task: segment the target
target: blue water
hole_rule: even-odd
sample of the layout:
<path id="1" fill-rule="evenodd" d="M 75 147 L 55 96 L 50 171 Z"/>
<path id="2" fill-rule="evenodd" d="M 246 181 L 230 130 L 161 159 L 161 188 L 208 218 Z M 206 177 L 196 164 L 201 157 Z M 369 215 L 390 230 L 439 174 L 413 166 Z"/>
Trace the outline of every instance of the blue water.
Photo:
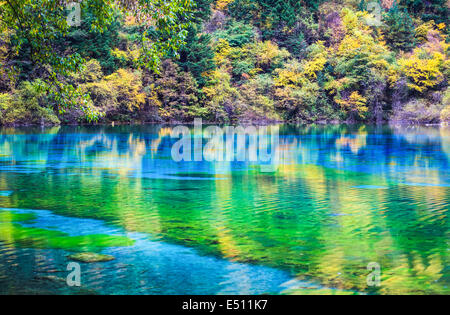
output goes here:
<path id="1" fill-rule="evenodd" d="M 308 288 L 322 288 L 322 286 L 304 281 L 295 280 L 287 273 L 273 268 L 227 261 L 216 257 L 202 256 L 193 249 L 154 240 L 147 234 L 132 232 L 126 232 L 116 227 L 109 226 L 98 220 L 73 218 L 56 215 L 46 210 L 32 210 L 8 208 L 0 208 L 0 211 L 12 211 L 16 213 L 32 213 L 38 216 L 34 220 L 20 224 L 26 227 L 41 228 L 63 232 L 71 236 L 88 235 L 93 233 L 126 236 L 134 240 L 134 245 L 127 247 L 110 247 L 101 252 L 115 257 L 114 261 L 98 263 L 81 263 L 81 288 L 70 289 L 63 283 L 70 271 L 66 271 L 67 264 L 72 261 L 60 250 L 35 250 L 41 257 L 53 257 L 49 260 L 45 259 L 40 261 L 34 273 L 21 280 L 29 283 L 39 279 L 43 288 L 50 285 L 59 285 L 59 293 L 71 293 L 78 292 L 92 294 L 244 294 L 277 294 L 283 291 L 297 287 Z M 5 256 L 22 256 L 31 250 L 4 247 L 0 247 L 0 266 L 5 263 Z"/>
<path id="2" fill-rule="evenodd" d="M 7 222 L 0 231 L 0 293 L 211 294 L 249 294 L 299 292 L 314 290 L 357 292 L 380 294 L 445 294 L 449 292 L 449 266 L 448 261 L 450 193 L 450 128 L 421 127 L 407 128 L 391 126 L 280 126 L 279 145 L 280 160 L 274 163 L 274 172 L 262 172 L 262 161 L 173 161 L 170 151 L 177 140 L 169 137 L 173 126 L 106 126 L 21 129 L 1 129 L 0 134 L 0 210 L 37 214 L 36 220 L 16 223 Z M 125 236 L 135 241 L 133 246 L 104 248 L 101 252 L 116 257 L 112 262 L 82 264 L 82 288 L 68 288 L 65 282 L 70 251 L 55 249 L 38 249 L 33 243 L 8 234 L 13 224 L 64 232 L 71 236 L 98 234 Z M 382 267 L 382 285 L 374 289 L 367 285 L 367 264 L 378 261 Z"/>

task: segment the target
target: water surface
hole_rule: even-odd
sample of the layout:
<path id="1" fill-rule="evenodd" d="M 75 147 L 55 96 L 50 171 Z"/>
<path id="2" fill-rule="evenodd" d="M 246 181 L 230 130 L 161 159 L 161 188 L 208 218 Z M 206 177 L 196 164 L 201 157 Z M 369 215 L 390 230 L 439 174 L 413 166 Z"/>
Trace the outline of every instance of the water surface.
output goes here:
<path id="1" fill-rule="evenodd" d="M 277 148 L 280 158 L 273 172 L 263 172 L 259 162 L 209 162 L 205 161 L 175 162 L 170 153 L 175 140 L 170 137 L 173 126 L 148 126 L 86 127 L 61 127 L 46 129 L 2 129 L 0 133 L 0 293 L 41 293 L 222 294 L 301 293 L 449 294 L 449 276 L 450 128 L 420 127 L 408 128 L 357 126 L 280 126 L 280 140 Z M 70 288 L 65 285 L 67 255 L 80 251 L 91 251 L 113 255 L 115 260 L 105 263 L 82 263 L 82 288 Z M 367 286 L 367 266 L 371 261 L 381 265 L 381 287 Z"/>

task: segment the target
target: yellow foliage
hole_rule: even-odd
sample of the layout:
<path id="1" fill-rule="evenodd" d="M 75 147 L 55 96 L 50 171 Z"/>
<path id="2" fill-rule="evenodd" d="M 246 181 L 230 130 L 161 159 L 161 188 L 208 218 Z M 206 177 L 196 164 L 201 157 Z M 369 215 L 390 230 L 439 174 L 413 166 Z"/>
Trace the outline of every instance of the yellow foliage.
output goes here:
<path id="1" fill-rule="evenodd" d="M 237 89 L 231 85 L 231 75 L 223 68 L 218 68 L 212 72 L 212 79 L 215 84 L 206 86 L 202 89 L 206 96 L 208 100 L 205 105 L 205 109 L 206 113 L 212 116 L 214 120 L 225 121 L 227 114 L 224 109 L 227 104 L 229 105 L 234 103 L 237 98 L 239 98 L 239 94 Z"/>
<path id="2" fill-rule="evenodd" d="M 231 54 L 232 50 L 232 49 L 228 41 L 224 39 L 220 39 L 214 44 L 215 50 L 215 54 L 214 59 L 215 63 L 219 66 L 221 66 L 227 63 L 228 61 L 226 60 L 229 55 Z"/>
<path id="3" fill-rule="evenodd" d="M 304 76 L 302 72 L 302 67 L 300 63 L 296 60 L 291 60 L 290 62 L 286 63 L 284 67 L 279 69 L 275 69 L 276 76 L 274 80 L 275 85 L 278 86 L 291 87 L 295 87 L 300 84 Z"/>
<path id="4" fill-rule="evenodd" d="M 307 84 L 309 82 L 317 79 L 317 73 L 322 71 L 327 61 L 327 50 L 323 44 L 323 42 L 318 42 L 311 47 L 311 51 L 308 56 L 308 58 L 300 63 L 296 60 L 292 60 L 286 64 L 283 68 L 275 70 L 276 76 L 274 81 L 276 86 L 295 87 Z"/>
<path id="5" fill-rule="evenodd" d="M 126 60 L 128 56 L 126 51 L 118 50 L 120 49 L 116 48 L 115 49 L 111 51 L 111 55 L 119 59 L 123 59 Z"/>
<path id="6" fill-rule="evenodd" d="M 259 42 L 254 45 L 250 44 L 245 47 L 253 50 L 252 53 L 256 55 L 258 65 L 265 66 L 269 66 L 272 62 L 276 62 L 282 59 L 290 56 L 290 53 L 285 49 L 279 49 L 278 45 L 270 41 L 263 42 Z"/>
<path id="7" fill-rule="evenodd" d="M 398 82 L 400 78 L 400 74 L 397 68 L 395 67 L 391 67 L 388 72 L 388 76 L 387 79 L 390 87 L 394 87 L 397 82 Z"/>
<path id="8" fill-rule="evenodd" d="M 368 110 L 367 103 L 367 99 L 359 94 L 359 92 L 355 91 L 354 92 L 353 91 L 348 99 L 335 99 L 336 103 L 346 110 L 357 113 L 362 119 Z"/>
<path id="9" fill-rule="evenodd" d="M 145 103 L 146 95 L 142 92 L 142 83 L 140 73 L 131 71 L 124 69 L 119 69 L 118 71 L 106 77 L 99 82 L 95 82 L 84 85 L 90 92 L 96 104 L 95 105 L 103 107 L 106 109 L 111 108 L 115 108 L 121 106 L 125 106 L 131 111 L 138 109 Z"/>
<path id="10" fill-rule="evenodd" d="M 310 60 L 306 61 L 303 67 L 303 71 L 304 75 L 310 79 L 317 79 L 317 73 L 323 70 L 325 63 L 326 65 L 328 52 L 323 43 L 323 42 L 319 41 L 313 46 L 313 50 L 309 55 Z"/>
<path id="11" fill-rule="evenodd" d="M 408 87 L 422 93 L 431 88 L 432 88 L 440 83 L 445 79 L 441 71 L 440 71 L 444 64 L 445 56 L 439 52 L 435 52 L 430 56 L 424 49 L 421 48 L 415 49 L 413 55 L 407 58 L 403 58 L 399 60 L 401 71 L 408 79 Z"/>
<path id="12" fill-rule="evenodd" d="M 220 93 L 223 91 L 229 91 L 233 90 L 231 83 L 231 78 L 230 74 L 226 71 L 221 68 L 215 70 L 211 73 L 211 77 L 214 83 L 216 84 L 212 85 L 203 87 L 203 91 L 208 98 L 213 98 L 218 97 L 217 101 L 225 101 L 224 96 L 225 97 L 227 93 Z"/>
<path id="13" fill-rule="evenodd" d="M 450 105 L 447 106 L 442 110 L 440 118 L 441 118 L 441 122 L 443 122 L 450 123 Z"/>
<path id="14" fill-rule="evenodd" d="M 125 51 L 121 50 L 117 48 L 111 51 L 112 56 L 116 57 L 116 58 L 126 62 L 132 63 L 136 62 L 139 59 L 140 55 L 140 51 L 138 47 L 132 47 L 132 49 L 128 49 Z"/>
<path id="15" fill-rule="evenodd" d="M 433 20 L 423 23 L 416 27 L 415 31 L 417 39 L 422 42 L 426 42 L 427 40 L 428 33 L 432 30 L 437 29 L 435 28 L 441 29 L 439 28 L 438 28 Z"/>
<path id="16" fill-rule="evenodd" d="M 450 64 L 447 57 L 450 45 L 446 43 L 446 36 L 443 32 L 444 23 L 437 25 L 431 20 L 416 27 L 416 36 L 423 44 L 419 47 L 414 49 L 413 53 L 405 56 L 398 61 L 400 68 L 400 72 L 408 78 L 408 86 L 414 90 L 423 93 L 441 83 L 448 75 Z"/>
<path id="17" fill-rule="evenodd" d="M 350 9 L 346 8 L 343 8 L 341 13 L 342 17 L 342 21 L 346 31 L 346 33 L 351 33 L 356 29 L 357 29 L 359 25 L 358 16 L 355 12 Z"/>
<path id="18" fill-rule="evenodd" d="M 119 69 L 118 71 L 105 78 L 105 80 L 111 82 L 113 86 L 117 89 L 118 95 L 127 96 L 128 101 L 127 103 L 129 110 L 133 111 L 133 108 L 139 109 L 141 105 L 145 104 L 145 93 L 141 93 L 142 87 L 142 83 L 139 75 L 127 70 L 123 69 Z"/>
<path id="19" fill-rule="evenodd" d="M 216 4 L 216 8 L 221 11 L 225 9 L 229 3 L 233 2 L 235 0 L 218 0 Z"/>

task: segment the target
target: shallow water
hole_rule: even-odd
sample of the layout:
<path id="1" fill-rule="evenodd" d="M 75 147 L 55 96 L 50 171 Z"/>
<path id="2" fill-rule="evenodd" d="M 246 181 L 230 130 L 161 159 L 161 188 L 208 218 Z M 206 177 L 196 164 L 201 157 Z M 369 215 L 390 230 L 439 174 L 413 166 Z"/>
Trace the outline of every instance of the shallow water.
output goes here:
<path id="1" fill-rule="evenodd" d="M 264 171 L 260 162 L 212 162 L 204 161 L 174 162 L 170 150 L 176 140 L 169 137 L 173 127 L 153 126 L 83 127 L 62 127 L 46 129 L 3 129 L 0 133 L 0 293 L 24 293 L 215 294 L 308 293 L 449 294 L 449 276 L 450 128 L 408 128 L 355 126 L 280 126 L 277 150 L 280 158 L 272 172 Z M 81 263 L 81 288 L 70 288 L 65 284 L 67 255 L 80 251 L 93 251 L 114 256 L 115 260 L 105 263 Z M 367 266 L 371 261 L 381 265 L 381 286 L 369 286 Z"/>

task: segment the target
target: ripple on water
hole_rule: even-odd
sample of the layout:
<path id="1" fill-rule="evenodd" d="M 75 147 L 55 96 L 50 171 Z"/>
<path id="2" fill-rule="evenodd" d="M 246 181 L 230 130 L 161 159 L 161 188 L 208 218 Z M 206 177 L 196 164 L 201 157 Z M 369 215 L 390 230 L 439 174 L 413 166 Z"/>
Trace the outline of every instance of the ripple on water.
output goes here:
<path id="1" fill-rule="evenodd" d="M 360 185 L 356 186 L 352 186 L 352 188 L 365 189 L 387 189 L 389 188 L 385 186 L 371 185 Z"/>

